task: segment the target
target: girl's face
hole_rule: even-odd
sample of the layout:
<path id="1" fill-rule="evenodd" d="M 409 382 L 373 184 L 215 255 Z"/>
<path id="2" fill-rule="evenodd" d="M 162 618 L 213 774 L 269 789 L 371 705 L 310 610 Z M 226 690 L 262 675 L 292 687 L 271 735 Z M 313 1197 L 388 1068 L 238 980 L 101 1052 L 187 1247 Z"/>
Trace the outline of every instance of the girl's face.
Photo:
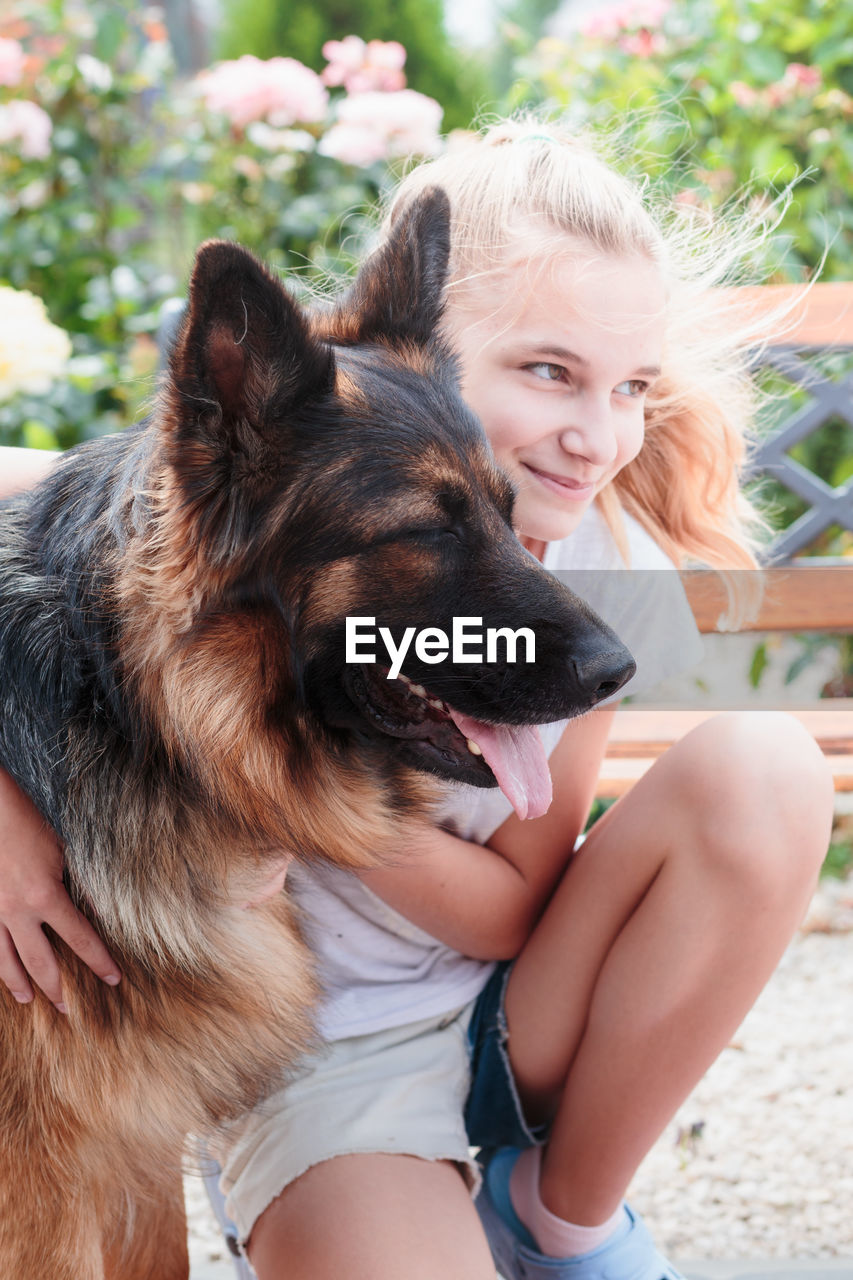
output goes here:
<path id="1" fill-rule="evenodd" d="M 525 267 L 480 286 L 473 302 L 449 304 L 444 324 L 461 361 L 463 397 L 481 419 L 497 459 L 517 486 L 516 531 L 527 545 L 561 539 L 572 532 L 598 493 L 639 451 L 643 443 L 645 394 L 660 371 L 666 299 L 661 271 L 646 257 L 608 255 L 578 243 L 577 250 L 546 271 L 531 290 Z"/>

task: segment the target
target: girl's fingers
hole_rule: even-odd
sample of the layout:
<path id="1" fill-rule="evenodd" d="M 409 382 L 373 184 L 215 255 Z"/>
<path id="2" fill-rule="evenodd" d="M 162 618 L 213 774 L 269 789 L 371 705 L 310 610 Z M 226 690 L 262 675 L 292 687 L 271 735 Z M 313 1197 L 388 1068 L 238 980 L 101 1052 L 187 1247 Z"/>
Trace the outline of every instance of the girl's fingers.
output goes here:
<path id="1" fill-rule="evenodd" d="M 35 997 L 25 970 L 21 964 L 9 933 L 5 926 L 0 926 L 0 978 L 18 1002 L 25 1003 L 30 1001 Z"/>
<path id="2" fill-rule="evenodd" d="M 17 963 L 54 1005 L 60 1005 L 62 1001 L 61 977 L 56 957 L 51 944 L 43 932 L 39 923 L 35 921 L 30 924 L 17 930 L 14 936 L 8 935 Z M 15 959 L 10 959 L 11 968 L 16 968 Z M 18 988 L 9 987 L 14 992 Z"/>
<path id="3" fill-rule="evenodd" d="M 92 925 L 74 906 L 70 899 L 64 893 L 46 922 L 59 935 L 75 954 L 100 978 L 111 985 L 115 985 L 121 980 L 118 966 Z"/>
<path id="4" fill-rule="evenodd" d="M 16 928 L 13 935 L 6 926 L 0 925 L 0 978 L 19 1001 L 26 1002 L 33 998 L 32 981 L 42 990 L 49 1000 L 63 1012 L 61 976 L 56 954 L 37 917 L 31 917 L 29 922 Z M 120 971 L 104 944 L 90 924 L 68 901 L 57 907 L 45 923 L 103 980 L 113 986 L 120 981 Z"/>

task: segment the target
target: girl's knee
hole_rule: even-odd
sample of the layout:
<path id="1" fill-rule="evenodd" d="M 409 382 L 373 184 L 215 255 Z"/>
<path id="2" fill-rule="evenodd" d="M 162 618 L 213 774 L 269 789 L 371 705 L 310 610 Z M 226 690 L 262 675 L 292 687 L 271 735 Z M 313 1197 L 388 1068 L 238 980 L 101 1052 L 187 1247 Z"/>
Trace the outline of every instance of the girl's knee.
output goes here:
<path id="1" fill-rule="evenodd" d="M 697 830 L 705 854 L 744 879 L 754 879 L 766 888 L 770 881 L 780 889 L 812 882 L 826 853 L 832 824 L 833 788 L 831 772 L 819 747 L 797 719 L 783 712 L 734 712 L 722 714 L 704 723 L 684 738 L 678 758 L 674 760 L 682 809 Z"/>

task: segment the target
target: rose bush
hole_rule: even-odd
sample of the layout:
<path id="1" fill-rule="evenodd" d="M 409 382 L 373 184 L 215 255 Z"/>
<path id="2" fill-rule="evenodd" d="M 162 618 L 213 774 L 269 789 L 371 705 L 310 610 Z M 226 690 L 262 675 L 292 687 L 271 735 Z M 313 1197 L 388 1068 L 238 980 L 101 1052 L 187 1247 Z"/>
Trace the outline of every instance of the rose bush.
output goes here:
<path id="1" fill-rule="evenodd" d="M 178 78 L 161 12 L 126 0 L 16 0 L 0 14 L 0 283 L 42 299 L 73 345 L 65 376 L 45 389 L 25 380 L 0 403 L 0 441 L 64 447 L 92 434 L 118 429 L 138 415 L 151 395 L 158 354 L 154 337 L 163 300 L 181 290 L 197 243 L 210 236 L 238 239 L 281 268 L 309 274 L 313 263 L 324 271 L 350 265 L 344 244 L 357 242 L 368 210 L 388 180 L 388 165 L 410 151 L 431 155 L 439 145 L 439 104 L 405 88 L 405 50 L 396 42 L 364 41 L 354 36 L 330 43 L 326 73 L 322 77 L 291 57 L 240 58 L 213 66 L 188 83 Z M 0 369 L 9 358 L 24 368 L 24 347 L 2 349 L 5 330 L 0 330 Z"/>
<path id="2" fill-rule="evenodd" d="M 292 58 L 276 57 L 263 61 L 251 55 L 245 55 L 238 59 L 221 63 L 196 77 L 196 86 L 208 109 L 225 115 L 236 129 L 240 129 L 252 122 L 264 120 L 275 127 L 298 123 L 316 123 L 324 120 L 328 109 L 328 94 L 319 75 Z"/>
<path id="3" fill-rule="evenodd" d="M 847 6 L 813 0 L 627 0 L 583 19 L 576 28 L 541 40 L 520 59 L 513 101 L 534 99 L 565 112 L 580 126 L 587 123 L 621 128 L 626 155 L 642 156 L 646 172 L 666 183 L 684 202 L 713 209 L 734 195 L 762 197 L 770 185 L 780 188 L 800 177 L 794 199 L 779 229 L 788 237 L 787 253 L 775 264 L 781 278 L 803 279 L 823 261 L 823 279 L 850 279 L 853 262 L 853 43 Z"/>

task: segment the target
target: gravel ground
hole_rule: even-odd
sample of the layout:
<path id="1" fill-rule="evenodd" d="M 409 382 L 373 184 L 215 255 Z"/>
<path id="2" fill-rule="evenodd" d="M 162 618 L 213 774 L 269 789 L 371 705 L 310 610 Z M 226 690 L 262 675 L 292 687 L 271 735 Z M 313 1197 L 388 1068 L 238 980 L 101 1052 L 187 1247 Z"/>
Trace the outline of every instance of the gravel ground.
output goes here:
<path id="1" fill-rule="evenodd" d="M 681 1109 L 636 1176 L 630 1192 L 631 1201 L 644 1214 L 660 1245 L 672 1258 L 743 1259 L 824 1259 L 853 1256 L 853 987 L 853 883 L 830 882 L 816 896 L 805 925 L 787 951 L 781 965 L 731 1043 Z M 192 1254 L 199 1273 L 220 1275 L 216 1262 L 225 1255 L 199 1179 L 187 1178 Z"/>
<path id="2" fill-rule="evenodd" d="M 779 968 L 732 1041 L 695 1090 L 635 1176 L 629 1196 L 648 1221 L 662 1249 L 675 1258 L 816 1258 L 853 1257 L 853 978 L 853 883 L 833 883 L 816 896 L 804 929 L 790 945 Z"/>

